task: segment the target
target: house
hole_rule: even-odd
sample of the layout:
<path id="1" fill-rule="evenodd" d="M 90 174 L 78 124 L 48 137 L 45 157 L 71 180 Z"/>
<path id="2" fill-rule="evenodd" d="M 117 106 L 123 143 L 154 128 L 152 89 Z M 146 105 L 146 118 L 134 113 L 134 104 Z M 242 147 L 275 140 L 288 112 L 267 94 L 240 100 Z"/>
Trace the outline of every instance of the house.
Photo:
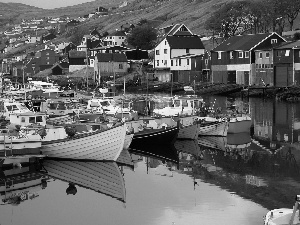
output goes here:
<path id="1" fill-rule="evenodd" d="M 28 44 L 31 43 L 40 43 L 41 41 L 41 37 L 35 36 L 28 36 L 27 40 L 24 42 Z"/>
<path id="2" fill-rule="evenodd" d="M 71 50 L 68 54 L 69 68 L 69 72 L 74 72 L 74 71 L 82 69 L 86 67 L 87 65 L 87 60 L 86 62 L 87 56 L 87 55 L 85 51 L 81 51 Z"/>
<path id="3" fill-rule="evenodd" d="M 284 43 L 280 46 L 274 48 L 273 52 L 274 76 L 274 85 L 278 87 L 288 86 L 293 85 L 299 85 L 300 83 L 300 40 L 296 40 L 298 41 Z"/>
<path id="4" fill-rule="evenodd" d="M 62 50 L 63 54 L 68 54 L 68 52 L 72 50 L 76 50 L 77 48 L 77 46 L 71 42 Z"/>
<path id="5" fill-rule="evenodd" d="M 190 70 L 191 66 L 190 55 L 199 55 L 204 54 L 205 49 L 203 44 L 199 36 L 194 34 L 183 24 L 177 24 L 170 27 L 166 28 L 163 35 L 161 37 L 160 41 L 157 45 L 154 50 L 154 60 L 153 64 L 155 69 L 156 77 L 161 81 L 171 81 L 171 73 L 178 73 L 179 70 L 185 71 L 186 70 Z"/>
<path id="6" fill-rule="evenodd" d="M 90 49 L 90 55 L 93 56 L 94 56 L 98 53 L 123 53 L 129 50 L 131 50 L 127 48 L 122 46 L 101 46 L 103 47 L 98 47 Z"/>
<path id="7" fill-rule="evenodd" d="M 247 85 L 251 85 L 256 84 L 257 79 L 255 79 L 256 75 L 256 71 L 255 66 L 257 59 L 255 56 L 255 50 L 272 48 L 277 45 L 287 41 L 282 37 L 275 32 L 273 33 L 250 34 L 233 36 L 229 38 L 215 48 L 211 50 L 211 56 L 212 64 L 211 68 L 212 72 L 212 83 L 230 83 Z"/>
<path id="8" fill-rule="evenodd" d="M 96 28 L 93 28 L 95 29 L 90 32 L 91 39 L 92 41 L 99 40 L 102 38 L 101 34 L 98 32 Z"/>
<path id="9" fill-rule="evenodd" d="M 121 31 L 126 32 L 124 33 L 128 33 L 132 31 L 135 27 L 133 24 L 126 23 L 126 24 L 121 25 Z"/>
<path id="10" fill-rule="evenodd" d="M 40 58 L 40 68 L 41 66 L 45 69 L 46 68 L 51 68 L 55 63 L 59 61 L 59 56 L 54 50 L 48 49 L 42 49 L 44 50 L 37 51 L 35 55 L 36 58 Z M 41 71 L 43 70 L 42 68 Z"/>
<path id="11" fill-rule="evenodd" d="M 103 7 L 97 7 L 95 13 L 101 15 L 107 15 L 108 13 L 108 9 L 107 9 Z"/>
<path id="12" fill-rule="evenodd" d="M 100 82 L 100 77 L 103 76 L 113 76 L 127 73 L 128 69 L 128 65 L 126 55 L 122 53 L 99 53 L 95 55 L 94 70 L 94 81 L 96 82 Z"/>
<path id="13" fill-rule="evenodd" d="M 254 68 L 255 72 L 252 76 L 252 82 L 255 84 L 262 86 L 274 86 L 274 82 L 273 57 L 273 48 L 272 46 L 268 48 L 262 48 L 255 50 L 254 49 L 255 59 L 255 64 Z"/>
<path id="14" fill-rule="evenodd" d="M 24 70 L 26 75 L 29 76 L 33 75 L 39 72 L 40 72 L 40 67 L 41 63 L 39 62 L 41 62 L 40 58 L 32 58 L 29 60 L 30 61 L 26 63 L 25 68 Z"/>
<path id="15" fill-rule="evenodd" d="M 137 49 L 128 49 L 130 50 L 126 50 L 125 53 L 128 60 L 144 60 L 149 59 L 148 52 L 149 51 Z"/>
<path id="16" fill-rule="evenodd" d="M 59 62 L 55 63 L 51 68 L 52 72 L 52 75 L 63 75 L 68 73 L 69 71 L 69 63 L 65 62 Z"/>
<path id="17" fill-rule="evenodd" d="M 106 46 L 121 46 L 125 44 L 126 38 L 126 34 L 122 31 L 117 31 L 107 36 L 103 39 L 103 45 Z"/>

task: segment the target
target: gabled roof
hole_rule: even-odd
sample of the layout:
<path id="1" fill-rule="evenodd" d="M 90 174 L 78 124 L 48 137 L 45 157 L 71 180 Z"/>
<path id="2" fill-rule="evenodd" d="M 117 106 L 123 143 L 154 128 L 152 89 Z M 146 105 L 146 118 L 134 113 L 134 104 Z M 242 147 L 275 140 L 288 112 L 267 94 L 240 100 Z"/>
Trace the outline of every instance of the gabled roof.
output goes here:
<path id="1" fill-rule="evenodd" d="M 278 35 L 278 37 L 280 37 L 278 34 L 274 33 L 262 33 L 258 34 L 253 34 L 239 35 L 233 36 L 229 38 L 216 47 L 217 48 L 212 49 L 212 51 L 248 51 L 253 49 L 254 48 L 263 41 L 269 37 L 274 34 Z"/>
<path id="2" fill-rule="evenodd" d="M 162 29 L 166 32 L 165 33 L 164 35 L 193 35 L 193 33 L 183 24 L 174 24 L 176 25 L 171 25 L 166 27 L 160 28 Z"/>
<path id="3" fill-rule="evenodd" d="M 273 49 L 299 49 L 300 47 L 300 40 L 298 40 L 296 41 L 283 43 L 283 44 Z"/>
<path id="4" fill-rule="evenodd" d="M 96 53 L 96 57 L 98 61 L 99 62 L 127 62 L 127 59 L 125 54 L 119 53 L 98 53 L 97 55 Z"/>
<path id="5" fill-rule="evenodd" d="M 84 51 L 80 51 L 72 50 L 70 51 L 69 52 L 69 58 L 86 58 L 86 52 Z"/>
<path id="6" fill-rule="evenodd" d="M 69 63 L 65 62 L 60 62 L 62 63 L 56 63 L 50 68 L 52 69 L 56 67 L 57 66 L 61 68 L 62 69 L 68 69 L 69 67 Z"/>
<path id="7" fill-rule="evenodd" d="M 167 36 L 166 39 L 169 44 L 171 49 L 205 49 L 203 44 L 201 40 L 198 36 L 194 35 L 195 36 Z"/>

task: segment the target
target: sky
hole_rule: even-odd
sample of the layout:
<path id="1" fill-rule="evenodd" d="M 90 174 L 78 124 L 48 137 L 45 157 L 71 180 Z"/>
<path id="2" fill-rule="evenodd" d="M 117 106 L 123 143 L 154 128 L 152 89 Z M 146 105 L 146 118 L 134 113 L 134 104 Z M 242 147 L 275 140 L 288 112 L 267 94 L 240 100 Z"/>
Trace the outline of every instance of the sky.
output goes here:
<path id="1" fill-rule="evenodd" d="M 0 0 L 0 2 L 6 3 L 10 2 L 17 3 L 22 3 L 28 5 L 35 6 L 40 8 L 49 9 L 57 8 L 74 5 L 80 4 L 82 3 L 94 1 L 95 0 Z"/>

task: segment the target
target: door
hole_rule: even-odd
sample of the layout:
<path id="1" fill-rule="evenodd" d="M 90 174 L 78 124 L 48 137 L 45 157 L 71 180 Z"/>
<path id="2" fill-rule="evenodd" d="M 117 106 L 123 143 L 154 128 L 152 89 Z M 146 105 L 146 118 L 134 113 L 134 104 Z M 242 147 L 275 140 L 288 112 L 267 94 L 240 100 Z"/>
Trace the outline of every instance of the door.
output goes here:
<path id="1" fill-rule="evenodd" d="M 228 84 L 236 84 L 236 71 L 228 71 L 227 74 L 228 74 L 227 81 Z"/>
<path id="2" fill-rule="evenodd" d="M 286 66 L 277 66 L 275 69 L 275 86 L 278 87 L 288 86 L 292 84 L 292 67 Z"/>

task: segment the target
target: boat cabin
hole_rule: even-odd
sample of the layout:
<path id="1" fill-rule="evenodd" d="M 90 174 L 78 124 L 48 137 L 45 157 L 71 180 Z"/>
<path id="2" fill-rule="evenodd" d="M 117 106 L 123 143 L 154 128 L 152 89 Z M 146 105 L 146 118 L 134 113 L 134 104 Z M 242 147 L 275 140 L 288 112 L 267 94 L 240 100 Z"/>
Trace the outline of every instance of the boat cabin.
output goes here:
<path id="1" fill-rule="evenodd" d="M 14 101 L 13 99 L 4 99 L 0 100 L 0 105 L 1 115 L 5 117 L 6 120 L 9 120 L 10 118 L 10 114 L 18 113 L 22 113 L 31 112 L 25 105 L 24 103 Z"/>
<path id="2" fill-rule="evenodd" d="M 48 99 L 44 102 L 41 102 L 40 110 L 41 112 L 45 112 L 50 115 L 60 116 L 69 114 L 73 114 L 74 112 L 78 114 L 82 109 L 81 110 L 81 105 L 78 101 L 72 100 L 73 101 L 69 101 L 66 99 Z"/>
<path id="3" fill-rule="evenodd" d="M 46 119 L 47 115 L 45 113 L 31 112 L 27 112 L 25 113 L 18 113 L 10 114 L 10 120 L 11 124 L 14 124 L 23 126 L 34 125 L 38 125 L 45 126 L 46 124 Z"/>

